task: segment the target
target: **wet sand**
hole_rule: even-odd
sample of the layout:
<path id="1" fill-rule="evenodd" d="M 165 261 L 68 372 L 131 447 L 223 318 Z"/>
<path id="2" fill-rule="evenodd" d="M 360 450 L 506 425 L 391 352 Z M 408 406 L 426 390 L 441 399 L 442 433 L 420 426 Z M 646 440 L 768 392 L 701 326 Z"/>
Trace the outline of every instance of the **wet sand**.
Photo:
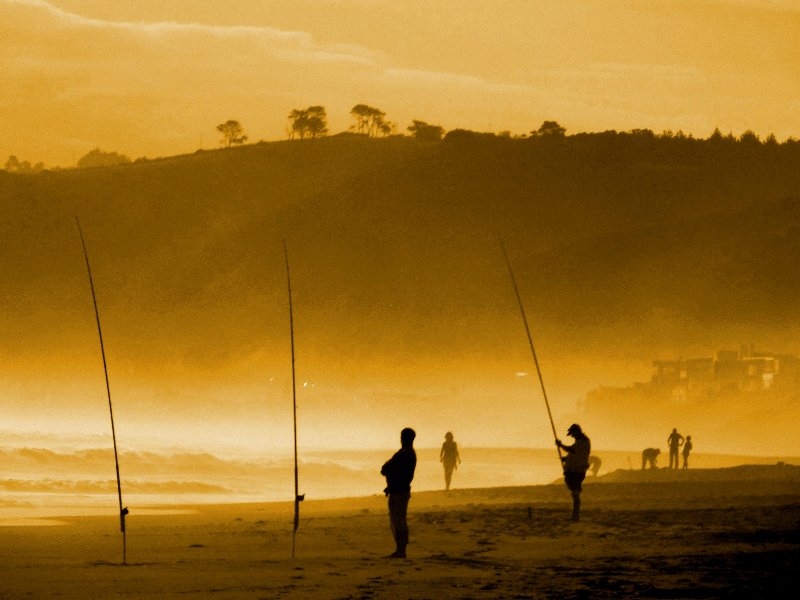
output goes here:
<path id="1" fill-rule="evenodd" d="M 383 558 L 393 549 L 383 496 L 304 502 L 294 561 L 291 557 L 291 503 L 163 507 L 172 513 L 138 514 L 133 503 L 128 521 L 128 566 L 121 566 L 121 538 L 115 516 L 61 517 L 0 527 L 0 598 L 280 598 L 468 598 L 615 597 L 666 598 L 766 597 L 771 589 L 792 589 L 800 559 L 800 467 L 758 467 L 686 471 L 620 471 L 586 482 L 583 518 L 578 524 L 568 521 L 571 500 L 563 484 L 414 493 L 409 510 L 411 537 L 407 560 Z"/>

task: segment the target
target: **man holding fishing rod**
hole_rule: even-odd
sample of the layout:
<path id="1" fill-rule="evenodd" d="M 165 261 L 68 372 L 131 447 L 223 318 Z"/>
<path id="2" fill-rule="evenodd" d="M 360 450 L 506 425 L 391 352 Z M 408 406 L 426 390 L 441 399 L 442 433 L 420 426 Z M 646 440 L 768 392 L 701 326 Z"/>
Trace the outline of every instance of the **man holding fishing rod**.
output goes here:
<path id="1" fill-rule="evenodd" d="M 567 434 L 575 439 L 575 443 L 569 447 L 556 438 L 556 446 L 568 453 L 562 458 L 565 482 L 572 495 L 573 501 L 573 512 L 570 520 L 578 521 L 580 517 L 580 495 L 582 488 L 582 484 L 589 466 L 589 457 L 591 449 L 591 443 L 578 424 L 572 424 L 567 431 Z"/>

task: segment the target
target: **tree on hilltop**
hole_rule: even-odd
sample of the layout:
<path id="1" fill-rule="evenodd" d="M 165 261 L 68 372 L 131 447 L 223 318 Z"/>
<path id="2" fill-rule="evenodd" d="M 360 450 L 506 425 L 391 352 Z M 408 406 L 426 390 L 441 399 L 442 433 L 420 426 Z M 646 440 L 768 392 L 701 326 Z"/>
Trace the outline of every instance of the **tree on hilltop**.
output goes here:
<path id="1" fill-rule="evenodd" d="M 386 113 L 376 108 L 363 104 L 357 104 L 351 109 L 350 113 L 355 120 L 355 124 L 350 128 L 357 133 L 373 137 L 380 135 L 388 136 L 391 133 L 394 127 L 392 123 L 385 120 Z"/>
<path id="2" fill-rule="evenodd" d="M 428 124 L 427 122 L 417 120 L 413 120 L 411 125 L 407 128 L 414 138 L 421 141 L 439 141 L 443 138 L 444 131 L 441 126 Z"/>
<path id="3" fill-rule="evenodd" d="M 300 139 L 311 138 L 315 138 L 323 136 L 328 132 L 327 123 L 327 115 L 324 107 L 318 105 L 311 106 L 304 110 L 300 109 L 294 109 L 288 116 L 290 123 L 289 135 L 292 140 L 296 134 Z"/>
<path id="4" fill-rule="evenodd" d="M 237 120 L 229 120 L 228 121 L 217 126 L 216 129 L 224 136 L 220 143 L 225 145 L 226 149 L 227 148 L 234 144 L 243 144 L 248 139 L 248 135 L 243 135 L 243 127 Z"/>
<path id="5" fill-rule="evenodd" d="M 104 152 L 98 147 L 77 160 L 77 168 L 85 168 L 115 166 L 130 163 L 130 159 L 126 156 L 115 152 Z"/>
<path id="6" fill-rule="evenodd" d="M 566 128 L 562 127 L 555 121 L 544 121 L 539 129 L 531 132 L 531 137 L 564 137 L 566 133 Z"/>
<path id="7" fill-rule="evenodd" d="M 4 166 L 4 169 L 9 172 L 13 172 L 21 174 L 35 174 L 41 172 L 45 167 L 44 163 L 40 162 L 32 166 L 29 161 L 20 161 L 16 155 L 10 155 Z"/>
<path id="8" fill-rule="evenodd" d="M 740 135 L 739 141 L 744 144 L 752 146 L 757 146 L 761 144 L 760 140 L 757 134 L 749 129 Z"/>

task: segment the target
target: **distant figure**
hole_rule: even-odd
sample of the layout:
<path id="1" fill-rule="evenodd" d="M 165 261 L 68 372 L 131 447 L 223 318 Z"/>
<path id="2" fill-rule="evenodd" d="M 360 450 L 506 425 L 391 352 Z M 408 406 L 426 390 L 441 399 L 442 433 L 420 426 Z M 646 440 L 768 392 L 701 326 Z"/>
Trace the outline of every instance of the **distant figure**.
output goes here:
<path id="1" fill-rule="evenodd" d="M 677 469 L 679 465 L 679 448 L 684 442 L 684 437 L 678 433 L 675 427 L 667 439 L 670 451 L 670 461 L 669 468 L 673 468 Z"/>
<path id="2" fill-rule="evenodd" d="M 682 453 L 683 455 L 683 469 L 688 469 L 688 458 L 693 447 L 690 435 L 687 435 L 686 438 Z"/>
<path id="3" fill-rule="evenodd" d="M 443 465 L 445 478 L 446 490 L 449 491 L 453 472 L 461 461 L 458 449 L 457 444 L 453 439 L 453 435 L 450 431 L 445 434 L 445 441 L 441 447 L 440 456 L 440 461 Z"/>
<path id="4" fill-rule="evenodd" d="M 591 455 L 588 460 L 589 464 L 589 467 L 592 472 L 593 476 L 596 477 L 598 472 L 600 469 L 602 464 L 602 460 L 597 456 Z"/>
<path id="5" fill-rule="evenodd" d="M 571 520 L 578 521 L 580 517 L 580 507 L 581 503 L 580 496 L 582 489 L 581 485 L 585 478 L 585 474 L 589 467 L 589 459 L 591 448 L 591 443 L 578 424 L 572 424 L 567 431 L 567 434 L 575 439 L 575 443 L 570 446 L 564 445 L 560 440 L 556 439 L 556 445 L 567 452 L 566 456 L 561 458 L 564 464 L 564 476 L 565 482 L 572 495 L 573 501 L 573 509 Z"/>
<path id="6" fill-rule="evenodd" d="M 648 462 L 651 469 L 657 469 L 657 460 L 660 453 L 660 449 L 656 448 L 647 448 L 642 451 L 642 470 L 644 470 Z"/>
<path id="7" fill-rule="evenodd" d="M 411 489 L 410 484 L 413 479 L 417 459 L 413 444 L 416 435 L 414 430 L 410 428 L 405 428 L 400 432 L 401 448 L 381 467 L 381 475 L 386 476 L 387 486 L 384 491 L 388 498 L 388 507 L 392 532 L 396 545 L 396 550 L 388 558 L 405 558 L 409 535 L 406 518 Z"/>

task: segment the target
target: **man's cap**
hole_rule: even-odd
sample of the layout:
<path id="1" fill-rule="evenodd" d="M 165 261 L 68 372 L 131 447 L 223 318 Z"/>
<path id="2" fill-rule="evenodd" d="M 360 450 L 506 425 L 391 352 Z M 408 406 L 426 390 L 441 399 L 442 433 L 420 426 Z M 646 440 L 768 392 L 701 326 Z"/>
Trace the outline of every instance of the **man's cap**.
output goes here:
<path id="1" fill-rule="evenodd" d="M 567 434 L 570 435 L 574 433 L 582 433 L 582 429 L 581 428 L 578 424 L 574 423 L 567 429 Z"/>

